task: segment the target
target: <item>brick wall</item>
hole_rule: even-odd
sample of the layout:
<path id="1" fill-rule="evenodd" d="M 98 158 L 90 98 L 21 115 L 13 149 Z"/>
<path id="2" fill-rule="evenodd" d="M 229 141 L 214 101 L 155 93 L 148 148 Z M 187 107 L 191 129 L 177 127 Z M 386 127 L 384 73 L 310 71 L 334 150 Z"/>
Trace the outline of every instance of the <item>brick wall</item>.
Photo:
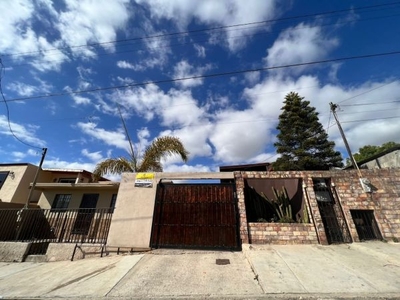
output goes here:
<path id="1" fill-rule="evenodd" d="M 271 223 L 247 223 L 244 195 L 244 181 L 248 178 L 301 178 L 305 186 L 304 193 L 305 201 L 310 217 L 311 224 L 308 228 L 309 239 L 315 241 L 314 232 L 321 244 L 327 244 L 328 242 L 313 188 L 313 178 L 330 178 L 332 185 L 331 189 L 335 202 L 335 212 L 341 216 L 340 221 L 349 231 L 351 241 L 360 241 L 351 214 L 351 210 L 373 210 L 380 231 L 384 239 L 391 240 L 400 239 L 400 168 L 395 169 L 383 169 L 361 170 L 362 177 L 369 179 L 374 189 L 374 193 L 364 193 L 356 170 L 312 171 L 263 172 L 235 172 L 240 220 L 240 235 L 243 244 L 253 240 L 261 243 L 263 239 L 275 243 L 292 243 L 295 239 L 289 242 L 287 231 L 296 232 L 297 229 L 285 229 L 285 234 L 277 230 L 273 233 L 263 233 L 267 232 L 274 232 L 270 228 Z M 276 239 L 269 238 L 276 235 Z M 275 222 L 273 228 L 277 228 Z"/>
<path id="2" fill-rule="evenodd" d="M 249 237 L 249 242 L 252 244 L 318 244 L 317 235 L 313 224 L 279 223 L 248 223 Z"/>

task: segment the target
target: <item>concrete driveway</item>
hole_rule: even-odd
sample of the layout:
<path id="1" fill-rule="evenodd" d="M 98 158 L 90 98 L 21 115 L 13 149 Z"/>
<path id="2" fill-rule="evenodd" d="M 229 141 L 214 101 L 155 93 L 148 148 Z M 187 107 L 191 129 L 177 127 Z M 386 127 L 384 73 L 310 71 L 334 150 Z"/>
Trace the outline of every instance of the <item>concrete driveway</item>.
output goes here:
<path id="1" fill-rule="evenodd" d="M 157 250 L 147 254 L 111 256 L 86 259 L 72 262 L 32 263 L 0 263 L 0 298 L 91 298 L 182 299 L 222 298 L 227 299 L 331 299 L 360 297 L 373 299 L 380 298 L 400 299 L 400 244 L 392 244 L 377 242 L 341 245 L 321 246 L 317 245 L 275 246 L 244 246 L 243 252 L 222 252 L 167 250 Z"/>

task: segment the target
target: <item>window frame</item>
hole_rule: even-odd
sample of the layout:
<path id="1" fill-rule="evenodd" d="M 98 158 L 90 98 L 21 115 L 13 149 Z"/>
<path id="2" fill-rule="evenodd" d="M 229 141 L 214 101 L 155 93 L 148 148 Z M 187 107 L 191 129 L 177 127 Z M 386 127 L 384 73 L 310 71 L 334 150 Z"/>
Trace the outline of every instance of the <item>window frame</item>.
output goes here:
<path id="1" fill-rule="evenodd" d="M 0 190 L 4 184 L 4 183 L 9 175 L 10 171 L 0 171 Z M 1 181 L 1 176 L 4 175 L 4 179 L 2 180 Z"/>
<path id="2" fill-rule="evenodd" d="M 76 178 L 59 178 L 58 181 L 58 183 L 76 183 Z M 64 181 L 66 182 L 63 182 Z"/>
<path id="3" fill-rule="evenodd" d="M 57 210 L 67 210 L 72 198 L 72 194 L 56 194 L 53 201 L 51 208 L 52 211 Z M 59 205 L 59 203 L 62 203 L 62 205 Z"/>
<path id="4" fill-rule="evenodd" d="M 109 212 L 112 213 L 114 212 L 116 203 L 117 195 L 118 194 L 112 194 L 111 200 L 110 201 Z"/>

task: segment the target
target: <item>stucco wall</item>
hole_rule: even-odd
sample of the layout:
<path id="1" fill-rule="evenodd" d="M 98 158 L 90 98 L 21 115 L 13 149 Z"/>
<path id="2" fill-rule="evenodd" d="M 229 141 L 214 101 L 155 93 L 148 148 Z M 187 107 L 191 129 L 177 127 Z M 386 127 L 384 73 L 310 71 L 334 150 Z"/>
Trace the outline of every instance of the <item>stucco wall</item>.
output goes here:
<path id="1" fill-rule="evenodd" d="M 29 165 L 12 165 L 8 166 L 0 166 L 0 171 L 5 172 L 14 172 L 14 178 L 9 174 L 0 190 L 0 198 L 2 202 L 25 203 L 27 199 L 29 191 L 29 183 L 33 180 L 35 172 L 35 166 Z"/>
<path id="2" fill-rule="evenodd" d="M 115 190 L 89 189 L 81 189 L 75 190 L 71 188 L 67 189 L 44 190 L 39 200 L 38 204 L 41 208 L 46 209 L 50 209 L 55 198 L 56 194 L 71 194 L 72 196 L 70 203 L 68 207 L 72 209 L 79 208 L 82 198 L 84 194 L 99 194 L 99 196 L 96 208 L 109 208 L 112 197 L 113 194 L 117 194 L 119 188 L 115 188 Z M 118 200 L 116 205 L 119 205 Z"/>
<path id="3" fill-rule="evenodd" d="M 124 247 L 145 249 L 150 247 L 150 241 L 157 185 L 161 180 L 216 179 L 233 179 L 233 172 L 222 172 L 220 173 L 154 173 L 153 188 L 135 187 L 134 185 L 136 177 L 136 173 L 124 173 L 122 176 L 119 190 L 117 198 L 117 205 L 114 212 L 109 233 L 107 245 L 113 247 Z"/>

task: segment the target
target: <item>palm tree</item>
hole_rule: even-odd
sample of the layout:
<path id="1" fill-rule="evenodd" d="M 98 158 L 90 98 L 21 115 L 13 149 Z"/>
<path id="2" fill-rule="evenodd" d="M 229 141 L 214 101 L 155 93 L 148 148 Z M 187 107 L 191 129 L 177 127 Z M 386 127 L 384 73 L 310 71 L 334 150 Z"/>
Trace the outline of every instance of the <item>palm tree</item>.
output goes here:
<path id="1" fill-rule="evenodd" d="M 164 136 L 155 139 L 145 151 L 142 157 L 138 158 L 134 151 L 131 143 L 130 142 L 131 149 L 129 158 L 122 157 L 116 158 L 109 158 L 97 164 L 93 173 L 94 180 L 96 181 L 107 173 L 120 174 L 124 172 L 148 172 L 146 171 L 162 172 L 163 169 L 160 161 L 162 157 L 178 154 L 185 163 L 188 159 L 189 152 L 184 147 L 179 138 L 171 136 Z"/>

